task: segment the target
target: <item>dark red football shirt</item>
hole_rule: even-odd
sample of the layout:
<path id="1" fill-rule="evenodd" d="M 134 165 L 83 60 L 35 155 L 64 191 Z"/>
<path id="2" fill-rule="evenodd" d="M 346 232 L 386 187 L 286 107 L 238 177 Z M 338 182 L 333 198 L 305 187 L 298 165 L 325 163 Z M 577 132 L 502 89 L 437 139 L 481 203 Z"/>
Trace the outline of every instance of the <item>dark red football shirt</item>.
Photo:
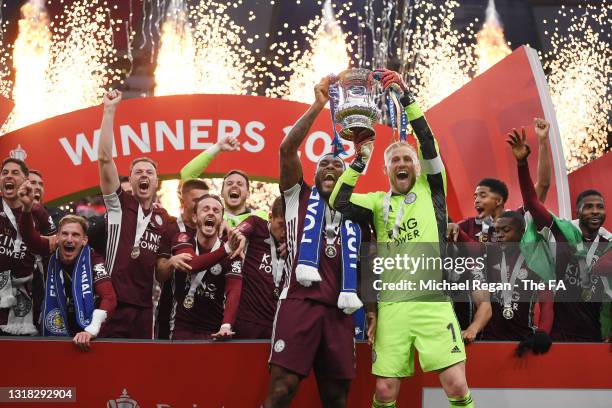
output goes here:
<path id="1" fill-rule="evenodd" d="M 243 266 L 243 282 L 241 300 L 237 318 L 268 327 L 272 327 L 278 299 L 274 296 L 275 285 L 272 272 L 273 268 L 271 245 L 273 238 L 269 230 L 269 225 L 267 221 L 257 216 L 251 216 L 236 227 L 248 238 L 248 245 Z M 279 290 L 283 287 L 284 278 L 279 284 Z"/>
<path id="2" fill-rule="evenodd" d="M 184 308 L 184 301 L 189 291 L 191 282 L 187 273 L 175 269 L 174 290 L 175 311 L 174 322 L 174 329 L 191 332 L 217 332 L 223 322 L 225 303 L 225 292 L 227 281 L 231 279 L 241 279 L 241 268 L 239 259 L 231 261 L 225 254 L 219 262 L 208 268 L 201 282 L 197 287 L 194 296 L 194 302 L 191 308 Z M 196 239 L 182 233 L 177 235 L 172 244 L 172 253 L 176 254 L 190 248 L 195 252 L 196 244 Z M 200 270 L 194 269 L 190 274 L 193 280 Z M 197 244 L 200 255 L 208 253 Z M 223 246 L 221 243 L 221 251 Z"/>
<path id="3" fill-rule="evenodd" d="M 157 309 L 156 320 L 156 338 L 161 339 L 170 339 L 170 332 L 171 320 L 173 319 L 174 301 L 173 287 L 174 283 L 174 272 L 173 276 L 163 284 Z M 194 237 L 196 230 L 184 224 L 180 225 L 179 220 L 172 217 L 166 228 L 162 241 L 166 241 L 169 248 L 177 235 L 182 232 L 187 233 L 190 237 Z"/>
<path id="4" fill-rule="evenodd" d="M 29 250 L 26 244 L 22 242 L 19 251 L 15 251 L 14 243 L 17 237 L 17 231 L 11 223 L 7 215 L 0 205 L 0 272 L 10 270 L 12 278 L 22 278 L 32 275 L 35 269 L 35 254 Z M 42 235 L 51 235 L 56 232 L 56 228 L 51 218 L 42 206 L 35 204 L 32 209 L 32 214 L 35 226 Z M 9 312 L 8 308 L 0 309 L 0 325 L 7 324 Z M 22 208 L 17 208 L 12 210 L 16 223 L 18 223 L 22 215 Z M 24 287 L 29 297 L 32 298 L 32 286 L 30 281 Z M 37 309 L 41 305 L 33 305 L 30 298 L 28 305 Z"/>
<path id="5" fill-rule="evenodd" d="M 166 258 L 170 257 L 170 248 L 165 245 L 162 239 L 169 217 L 165 210 L 158 208 L 151 209 L 153 213 L 140 242 L 139 248 L 140 252 L 139 256 L 134 260 L 131 255 L 136 233 L 139 204 L 135 197 L 125 192 L 120 188 L 114 193 L 104 196 L 108 216 L 107 225 L 108 237 L 106 251 L 106 262 L 107 270 L 111 271 L 113 285 L 117 294 L 117 301 L 143 307 L 152 307 L 152 296 L 154 280 L 154 273 L 157 259 L 161 257 Z"/>
<path id="6" fill-rule="evenodd" d="M 555 295 L 554 312 L 554 318 L 551 336 L 555 341 L 590 341 L 597 342 L 601 340 L 600 316 L 602 303 L 594 301 L 579 301 L 582 297 L 583 288 L 582 288 L 579 265 L 574 250 L 554 221 L 552 216 L 538 199 L 529 172 L 529 168 L 527 164 L 518 166 L 519 179 L 523 200 L 526 208 L 531 214 L 538 230 L 549 228 L 555 239 L 556 262 L 555 267 L 556 279 L 564 281 L 565 290 L 558 290 Z M 589 277 L 591 288 L 601 291 L 600 277 L 591 273 Z M 599 243 L 601 250 L 607 246 L 608 240 L 600 236 Z M 592 298 L 597 299 L 599 294 L 595 293 Z"/>
<path id="7" fill-rule="evenodd" d="M 282 294 L 280 298 L 309 299 L 332 306 L 336 306 L 339 294 L 342 265 L 341 257 L 340 234 L 338 233 L 334 244 L 337 255 L 333 258 L 328 258 L 325 254 L 325 245 L 321 244 L 319 270 L 322 281 L 313 283 L 310 287 L 303 286 L 296 280 L 295 271 L 299 256 L 299 252 L 307 206 L 312 188 L 303 181 L 283 192 L 283 201 L 285 208 L 285 215 L 288 252 L 287 267 L 291 271 Z M 323 237 L 323 244 L 326 238 Z"/>
<path id="8" fill-rule="evenodd" d="M 503 315 L 504 304 L 502 291 L 497 291 L 491 294 L 492 316 L 484 330 L 482 338 L 486 340 L 522 340 L 528 335 L 534 332 L 537 327 L 534 321 L 534 308 L 538 298 L 538 292 L 529 286 L 526 290 L 523 281 L 539 282 L 540 278 L 523 263 L 517 271 L 517 275 L 510 305 L 513 311 L 513 319 L 506 319 Z M 490 246 L 487 252 L 486 273 L 488 282 L 502 283 L 501 266 L 502 257 L 500 248 L 496 246 Z M 506 253 L 507 275 L 506 281 L 510 282 L 511 275 L 518 259 L 518 252 L 511 255 Z"/>

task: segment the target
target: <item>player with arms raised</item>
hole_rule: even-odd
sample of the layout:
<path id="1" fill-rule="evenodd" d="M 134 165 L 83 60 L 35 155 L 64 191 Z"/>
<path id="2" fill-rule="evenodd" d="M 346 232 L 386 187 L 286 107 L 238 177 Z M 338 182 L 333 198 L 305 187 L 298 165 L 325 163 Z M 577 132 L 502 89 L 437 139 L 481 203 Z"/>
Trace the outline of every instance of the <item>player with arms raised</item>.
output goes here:
<path id="1" fill-rule="evenodd" d="M 393 85 L 403 90 L 401 101 L 419 143 L 419 156 L 407 142 L 401 141 L 391 144 L 384 152 L 385 172 L 389 176 L 390 191 L 361 194 L 353 193 L 354 186 L 366 166 L 371 150 L 358 144 L 356 158 L 338 181 L 330 199 L 330 205 L 356 220 L 369 223 L 375 227 L 378 244 L 390 242 L 405 243 L 397 248 L 414 249 L 416 244 L 437 247 L 438 253 L 442 253 L 440 246 L 445 236 L 447 223 L 445 173 L 434 137 L 420 108 L 397 73 L 389 70 L 376 71 L 381 77 L 384 90 Z M 368 334 L 374 350 L 373 373 L 376 377 L 376 389 L 372 407 L 395 407 L 402 378 L 413 375 L 414 347 L 419 351 L 419 359 L 423 371 L 435 371 L 439 373 L 440 382 L 446 393 L 451 407 L 474 407 L 465 377 L 465 353 L 458 323 L 449 301 L 420 301 L 420 297 L 408 299 L 381 291 L 381 300 L 378 304 L 378 317 L 368 314 L 370 329 Z M 416 277 L 429 278 L 421 271 L 417 271 Z"/>

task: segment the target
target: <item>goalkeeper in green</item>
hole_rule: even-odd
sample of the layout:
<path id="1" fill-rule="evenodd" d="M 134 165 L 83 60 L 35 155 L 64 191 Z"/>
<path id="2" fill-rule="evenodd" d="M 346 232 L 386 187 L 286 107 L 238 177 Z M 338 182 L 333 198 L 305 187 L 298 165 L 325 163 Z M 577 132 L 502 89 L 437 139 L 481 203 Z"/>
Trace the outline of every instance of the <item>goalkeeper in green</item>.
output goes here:
<path id="1" fill-rule="evenodd" d="M 247 202 L 250 195 L 250 180 L 247 174 L 239 170 L 234 169 L 224 175 L 221 194 L 224 202 L 224 221 L 228 224 L 221 227 L 222 231 L 228 227 L 232 229 L 253 214 L 267 220 L 268 216 L 267 211 L 259 210 L 256 211 L 248 207 Z M 229 152 L 239 150 L 239 142 L 235 137 L 229 136 L 225 136 L 212 146 L 195 157 L 181 169 L 180 173 L 182 182 L 192 179 L 198 178 L 206 169 L 217 155 L 222 152 Z"/>
<path id="2" fill-rule="evenodd" d="M 389 178 L 390 192 L 353 193 L 354 186 L 366 166 L 370 152 L 372 141 L 359 143 L 355 146 L 356 158 L 339 179 L 331 195 L 330 204 L 356 221 L 367 222 L 375 229 L 380 256 L 382 248 L 404 248 L 405 253 L 414 252 L 415 248 L 435 247 L 434 251 L 439 257 L 446 232 L 447 221 L 445 172 L 434 137 L 420 108 L 397 73 L 389 70 L 378 70 L 384 90 L 392 86 L 401 87 L 403 94 L 400 100 L 418 140 L 419 148 L 418 155 L 406 141 L 392 143 L 384 152 L 385 172 Z M 414 353 L 418 350 L 420 364 L 424 372 L 437 371 L 451 407 L 474 407 L 465 377 L 465 351 L 460 329 L 451 304 L 442 294 L 433 300 L 425 295 L 412 293 L 390 293 L 382 288 L 376 313 L 368 313 L 368 338 L 373 347 L 373 363 L 372 372 L 376 377 L 376 388 L 372 408 L 395 407 L 402 379 L 414 375 Z M 441 268 L 433 272 L 417 271 L 410 279 L 414 280 L 434 278 L 441 279 Z M 385 272 L 381 278 L 385 282 Z"/>

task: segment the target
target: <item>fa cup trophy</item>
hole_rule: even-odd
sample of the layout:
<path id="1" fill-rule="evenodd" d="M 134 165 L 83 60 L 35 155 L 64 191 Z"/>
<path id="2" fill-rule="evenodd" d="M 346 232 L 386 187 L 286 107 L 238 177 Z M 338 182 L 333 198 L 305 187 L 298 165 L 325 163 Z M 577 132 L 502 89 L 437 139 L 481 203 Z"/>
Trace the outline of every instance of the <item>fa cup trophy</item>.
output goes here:
<path id="1" fill-rule="evenodd" d="M 374 139 L 374 126 L 380 117 L 380 112 L 378 108 L 376 99 L 379 95 L 380 91 L 380 87 L 378 81 L 373 78 L 372 71 L 365 69 L 359 68 L 357 69 L 350 69 L 343 71 L 337 76 L 338 80 L 338 103 L 335 114 L 335 119 L 341 129 L 338 134 L 344 139 L 350 141 L 357 145 L 365 141 Z"/>

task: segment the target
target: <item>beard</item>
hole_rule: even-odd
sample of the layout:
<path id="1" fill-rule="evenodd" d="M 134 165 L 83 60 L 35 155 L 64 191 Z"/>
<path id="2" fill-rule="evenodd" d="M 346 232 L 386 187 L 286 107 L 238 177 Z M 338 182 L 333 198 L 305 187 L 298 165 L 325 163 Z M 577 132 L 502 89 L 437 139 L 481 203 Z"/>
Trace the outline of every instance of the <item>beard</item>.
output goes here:
<path id="1" fill-rule="evenodd" d="M 323 189 L 319 175 L 318 173 L 315 177 L 315 185 L 319 194 L 326 201 L 324 202 L 329 202 L 329 199 L 331 195 L 332 191 L 327 192 L 323 191 Z"/>

